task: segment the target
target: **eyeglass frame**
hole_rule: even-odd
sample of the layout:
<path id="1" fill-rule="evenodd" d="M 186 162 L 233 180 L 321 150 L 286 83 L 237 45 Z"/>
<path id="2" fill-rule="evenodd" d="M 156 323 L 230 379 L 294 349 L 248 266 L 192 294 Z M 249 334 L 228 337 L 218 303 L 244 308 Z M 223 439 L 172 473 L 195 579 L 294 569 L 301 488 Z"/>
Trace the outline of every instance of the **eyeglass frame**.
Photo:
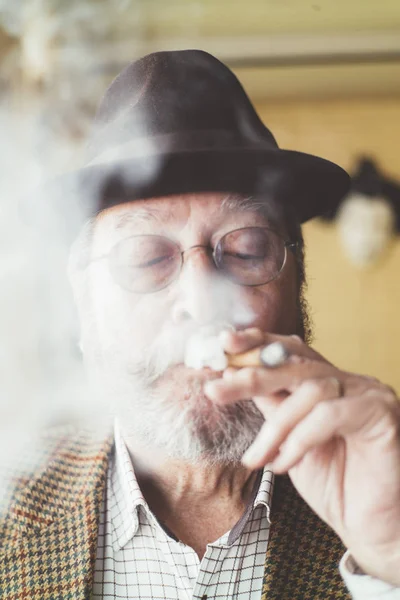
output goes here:
<path id="1" fill-rule="evenodd" d="M 295 254 L 299 244 L 287 239 L 280 233 L 269 227 L 248 226 L 235 229 L 225 233 L 216 243 L 214 248 L 209 245 L 204 245 L 200 244 L 191 246 L 185 250 L 181 250 L 179 244 L 172 239 L 166 236 L 157 234 L 138 234 L 126 237 L 120 240 L 113 245 L 109 252 L 103 255 L 89 259 L 85 266 L 87 267 L 93 263 L 101 260 L 108 259 L 108 269 L 114 280 L 110 262 L 110 256 L 116 247 L 123 242 L 129 239 L 137 237 L 152 237 L 163 238 L 174 244 L 179 250 L 181 258 L 180 268 L 175 277 L 162 287 L 151 291 L 135 291 L 127 288 L 116 282 L 121 288 L 128 292 L 142 295 L 156 293 L 165 289 L 174 281 L 176 281 L 181 273 L 184 265 L 184 257 L 186 253 L 195 248 L 204 248 L 212 251 L 211 255 L 213 259 L 214 266 L 224 277 L 223 270 L 219 268 L 215 257 L 218 246 L 225 237 L 236 232 L 247 229 L 260 229 L 268 231 L 276 235 L 283 241 L 285 254 L 281 267 L 274 277 L 265 282 L 252 284 L 238 283 L 232 280 L 236 285 L 240 285 L 244 287 L 256 287 L 270 283 L 276 279 L 282 273 L 287 261 L 287 249 Z"/>

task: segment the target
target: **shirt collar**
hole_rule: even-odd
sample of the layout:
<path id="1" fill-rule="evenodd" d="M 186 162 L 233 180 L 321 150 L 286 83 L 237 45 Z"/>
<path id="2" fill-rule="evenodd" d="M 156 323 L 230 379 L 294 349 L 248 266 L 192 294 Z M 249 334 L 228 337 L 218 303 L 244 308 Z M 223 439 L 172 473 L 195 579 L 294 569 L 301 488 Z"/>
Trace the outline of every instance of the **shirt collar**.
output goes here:
<path id="1" fill-rule="evenodd" d="M 110 464 L 109 481 L 111 495 L 110 502 L 110 515 L 113 528 L 113 541 L 114 549 L 121 549 L 130 539 L 136 535 L 139 525 L 139 507 L 142 506 L 146 512 L 150 510 L 145 500 L 138 484 L 129 452 L 123 440 L 117 420 L 116 419 L 114 426 L 115 451 L 112 463 Z"/>
<path id="2" fill-rule="evenodd" d="M 139 526 L 139 507 L 142 506 L 146 514 L 151 518 L 151 512 L 138 484 L 129 452 L 123 440 L 117 419 L 114 425 L 115 453 L 110 466 L 109 481 L 112 497 L 110 502 L 111 520 L 113 527 L 113 545 L 115 550 L 120 550 L 137 534 Z M 256 507 L 262 505 L 266 507 L 268 521 L 270 521 L 270 510 L 274 480 L 274 474 L 267 465 L 259 474 L 256 480 L 253 492 L 248 505 L 242 517 L 232 529 L 228 538 L 228 544 L 233 543 L 241 534 L 251 514 Z"/>
<path id="3" fill-rule="evenodd" d="M 268 464 L 263 468 L 261 479 L 259 486 L 258 491 L 254 500 L 254 508 L 260 505 L 264 505 L 267 509 L 268 521 L 270 517 L 270 510 L 271 506 L 274 483 L 274 474 L 270 468 Z"/>
<path id="4" fill-rule="evenodd" d="M 243 514 L 239 520 L 230 531 L 227 540 L 228 546 L 231 546 L 242 534 L 253 512 L 258 506 L 262 506 L 266 507 L 267 519 L 270 524 L 270 506 L 272 495 L 274 479 L 274 475 L 267 465 L 264 469 L 259 471 L 256 478 L 251 496 Z"/>

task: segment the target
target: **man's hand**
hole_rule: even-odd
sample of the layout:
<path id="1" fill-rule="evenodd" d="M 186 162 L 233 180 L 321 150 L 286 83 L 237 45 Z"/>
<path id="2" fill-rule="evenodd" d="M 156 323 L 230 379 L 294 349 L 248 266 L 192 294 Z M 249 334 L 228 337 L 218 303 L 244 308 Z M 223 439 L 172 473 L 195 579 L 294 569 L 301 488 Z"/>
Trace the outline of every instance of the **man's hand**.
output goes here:
<path id="1" fill-rule="evenodd" d="M 251 397 L 265 418 L 265 423 L 255 441 L 242 460 L 250 468 L 259 468 L 270 462 L 275 473 L 288 473 L 298 491 L 315 512 L 336 531 L 360 567 L 368 574 L 400 587 L 400 401 L 392 389 L 372 378 L 340 371 L 296 336 L 281 336 L 264 333 L 257 329 L 249 329 L 244 331 L 227 333 L 224 342 L 226 352 L 240 353 L 259 345 L 280 341 L 290 353 L 290 358 L 281 366 L 273 369 L 261 368 L 227 369 L 222 379 L 207 383 L 205 390 L 208 397 L 219 404 L 229 404 Z"/>

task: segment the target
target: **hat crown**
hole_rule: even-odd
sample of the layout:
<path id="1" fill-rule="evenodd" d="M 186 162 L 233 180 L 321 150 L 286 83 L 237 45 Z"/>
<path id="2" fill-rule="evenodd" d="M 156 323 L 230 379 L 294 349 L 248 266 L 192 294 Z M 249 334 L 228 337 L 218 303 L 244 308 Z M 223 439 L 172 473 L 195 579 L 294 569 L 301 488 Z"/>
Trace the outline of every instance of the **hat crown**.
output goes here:
<path id="1" fill-rule="evenodd" d="M 110 85 L 100 104 L 88 145 L 87 163 L 76 171 L 59 178 L 31 198 L 46 204 L 46 224 L 50 212 L 67 237 L 73 234 L 80 222 L 104 209 L 136 200 L 200 193 L 232 193 L 255 197 L 266 202 L 272 200 L 279 210 L 289 211 L 301 222 L 334 209 L 349 189 L 349 176 L 341 167 L 325 159 L 293 150 L 280 149 L 270 131 L 261 121 L 236 76 L 220 61 L 206 52 L 194 50 L 152 53 L 126 67 Z M 28 217 L 33 222 L 40 221 L 41 211 L 35 210 L 35 201 L 26 206 Z"/>
<path id="2" fill-rule="evenodd" d="M 184 50 L 152 53 L 128 65 L 111 84 L 100 103 L 88 149 L 89 159 L 111 148 L 142 139 L 150 142 L 160 136 L 171 135 L 172 151 L 175 142 L 184 137 L 189 137 L 194 134 L 191 145 L 193 151 L 200 134 L 213 135 L 220 140 L 228 135 L 230 142 L 239 147 L 261 147 L 272 149 L 279 148 L 272 134 L 260 120 L 244 90 L 234 74 L 220 61 L 206 52 L 198 50 Z"/>

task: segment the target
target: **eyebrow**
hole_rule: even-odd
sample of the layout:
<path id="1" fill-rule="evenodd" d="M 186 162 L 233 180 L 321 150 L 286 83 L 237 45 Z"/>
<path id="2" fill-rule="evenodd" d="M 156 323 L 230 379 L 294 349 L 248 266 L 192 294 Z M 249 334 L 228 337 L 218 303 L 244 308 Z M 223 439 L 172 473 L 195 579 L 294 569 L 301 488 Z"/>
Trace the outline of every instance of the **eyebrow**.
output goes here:
<path id="1" fill-rule="evenodd" d="M 146 223 L 154 223 L 161 224 L 168 220 L 172 213 L 172 211 L 160 211 L 153 208 L 146 209 L 140 208 L 142 209 L 135 209 L 123 213 L 116 216 L 113 225 L 116 230 L 121 230 L 128 226 Z"/>
<path id="2" fill-rule="evenodd" d="M 236 194 L 230 194 L 221 202 L 221 212 L 232 212 L 236 211 L 246 213 L 253 212 L 269 222 L 273 225 L 279 228 L 284 222 L 282 211 L 276 201 L 272 198 L 267 197 L 263 198 L 252 196 L 244 196 Z"/>
<path id="3" fill-rule="evenodd" d="M 220 211 L 223 212 L 233 211 L 242 212 L 253 212 L 261 214 L 266 215 L 266 210 L 265 203 L 250 196 L 246 197 L 234 194 L 230 194 L 223 199 L 220 206 Z"/>
<path id="4" fill-rule="evenodd" d="M 257 198 L 253 196 L 248 196 L 232 193 L 226 196 L 221 202 L 219 209 L 220 215 L 230 214 L 234 212 L 241 213 L 248 213 L 252 212 L 256 214 L 270 222 L 274 225 L 279 225 L 281 220 L 276 213 L 276 208 L 265 199 Z M 174 211 L 170 209 L 161 209 L 150 206 L 146 208 L 134 208 L 118 214 L 114 216 L 113 226 L 116 231 L 120 231 L 131 226 L 139 226 L 143 224 L 154 224 L 163 226 L 174 216 Z"/>

